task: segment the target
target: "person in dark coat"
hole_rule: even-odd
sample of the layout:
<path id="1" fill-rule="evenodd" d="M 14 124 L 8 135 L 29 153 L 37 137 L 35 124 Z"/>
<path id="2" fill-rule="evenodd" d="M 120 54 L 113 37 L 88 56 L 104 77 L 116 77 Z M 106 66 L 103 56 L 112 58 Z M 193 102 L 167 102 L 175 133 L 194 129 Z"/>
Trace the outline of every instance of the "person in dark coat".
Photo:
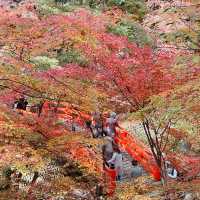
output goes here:
<path id="1" fill-rule="evenodd" d="M 16 109 L 22 110 L 26 110 L 28 103 L 28 101 L 24 98 L 26 97 L 22 97 L 14 103 L 16 104 L 15 105 Z"/>

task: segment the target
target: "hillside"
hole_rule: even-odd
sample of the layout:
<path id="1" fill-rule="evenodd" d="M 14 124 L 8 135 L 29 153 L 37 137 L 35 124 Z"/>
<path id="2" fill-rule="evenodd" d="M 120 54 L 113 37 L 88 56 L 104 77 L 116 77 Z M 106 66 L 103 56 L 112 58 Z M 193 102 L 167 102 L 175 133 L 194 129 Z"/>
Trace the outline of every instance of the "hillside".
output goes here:
<path id="1" fill-rule="evenodd" d="M 176 200 L 200 200 L 200 53 L 200 2 L 196 0 L 187 1 L 117 0 L 0 0 L 0 146 L 0 200 L 51 200 L 79 200 L 98 200 L 102 199 L 125 200 Z M 113 112 L 117 114 L 119 126 L 114 132 L 113 145 L 117 145 L 123 157 L 122 164 L 122 181 L 112 181 L 112 175 L 103 166 L 102 146 L 108 142 L 108 137 L 93 138 L 91 131 L 100 131 L 93 124 L 97 123 L 98 113 L 102 113 L 102 121 L 106 134 L 109 135 L 109 114 L 112 118 Z M 131 174 L 134 167 L 131 163 L 134 159 L 138 161 L 140 167 L 144 170 L 139 178 L 133 178 Z M 177 172 L 177 177 L 173 179 L 168 177 L 166 166 L 167 160 Z M 86 126 L 86 122 L 92 120 L 92 125 Z M 22 104 L 20 109 L 20 101 L 28 101 Z"/>

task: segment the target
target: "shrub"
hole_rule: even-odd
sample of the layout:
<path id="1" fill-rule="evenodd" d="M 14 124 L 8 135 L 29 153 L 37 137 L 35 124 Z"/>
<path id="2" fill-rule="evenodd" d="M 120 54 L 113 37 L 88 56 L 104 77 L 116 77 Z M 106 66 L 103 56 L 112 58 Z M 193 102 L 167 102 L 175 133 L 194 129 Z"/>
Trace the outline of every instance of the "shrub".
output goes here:
<path id="1" fill-rule="evenodd" d="M 137 16 L 138 20 L 142 20 L 147 11 L 147 8 L 144 1 L 142 0 L 108 0 L 108 6 L 117 6 L 126 11 L 132 14 L 135 14 Z"/>
<path id="2" fill-rule="evenodd" d="M 37 2 L 38 6 L 38 10 L 41 16 L 42 15 L 51 15 L 60 13 L 59 9 L 57 8 L 56 7 L 54 1 L 55 0 L 38 0 Z"/>
<path id="3" fill-rule="evenodd" d="M 107 28 L 108 32 L 121 36 L 127 36 L 130 41 L 134 42 L 140 46 L 149 45 L 147 46 L 152 46 L 153 42 L 151 38 L 147 35 L 143 28 L 138 24 L 136 23 L 122 22 L 115 26 L 110 26 Z"/>
<path id="4" fill-rule="evenodd" d="M 11 167 L 9 166 L 5 166 L 3 169 L 2 174 L 4 177 L 9 178 L 10 178 L 10 177 L 12 173 Z"/>
<path id="5" fill-rule="evenodd" d="M 56 121 L 55 124 L 56 125 L 61 125 L 61 126 L 65 125 L 65 123 L 64 119 L 60 119 Z"/>
<path id="6" fill-rule="evenodd" d="M 30 133 L 26 135 L 25 134 L 25 139 L 29 144 L 30 145 L 35 149 L 42 147 L 44 147 L 45 143 L 44 144 L 45 139 L 41 134 L 37 132 L 32 132 L 34 133 Z"/>
<path id="7" fill-rule="evenodd" d="M 66 0 L 62 0 L 58 1 L 54 0 L 37 0 L 38 6 L 38 10 L 40 15 L 44 16 L 49 15 L 58 14 L 64 12 L 70 12 L 74 10 L 74 8 L 72 4 L 71 4 Z"/>
<path id="8" fill-rule="evenodd" d="M 55 3 L 60 3 L 64 4 L 68 2 L 70 0 L 54 0 Z"/>
<path id="9" fill-rule="evenodd" d="M 45 56 L 38 56 L 33 58 L 32 57 L 31 61 L 35 66 L 36 69 L 42 71 L 57 67 L 59 65 L 59 61 L 58 60 L 54 58 L 50 58 Z"/>
<path id="10" fill-rule="evenodd" d="M 69 49 L 69 50 L 62 52 L 58 54 L 57 58 L 59 61 L 60 65 L 68 64 L 71 63 L 75 63 L 79 65 L 84 67 L 85 66 L 88 64 L 88 60 L 76 50 L 74 49 Z"/>
<path id="11" fill-rule="evenodd" d="M 200 56 L 198 55 L 193 55 L 192 60 L 193 63 L 196 64 L 200 64 Z"/>

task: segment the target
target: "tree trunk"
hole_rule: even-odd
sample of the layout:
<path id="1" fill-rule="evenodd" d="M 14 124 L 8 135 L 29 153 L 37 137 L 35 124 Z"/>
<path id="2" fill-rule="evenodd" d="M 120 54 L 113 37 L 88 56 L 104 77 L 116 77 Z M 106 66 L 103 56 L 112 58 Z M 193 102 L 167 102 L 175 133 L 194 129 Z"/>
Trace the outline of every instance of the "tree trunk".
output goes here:
<path id="1" fill-rule="evenodd" d="M 162 182 L 165 187 L 167 183 L 166 174 L 165 161 L 163 156 L 160 144 L 158 138 L 154 139 L 151 132 L 149 122 L 146 118 L 142 123 L 145 134 L 148 140 L 149 145 L 152 153 L 157 165 L 159 167 L 161 174 Z"/>

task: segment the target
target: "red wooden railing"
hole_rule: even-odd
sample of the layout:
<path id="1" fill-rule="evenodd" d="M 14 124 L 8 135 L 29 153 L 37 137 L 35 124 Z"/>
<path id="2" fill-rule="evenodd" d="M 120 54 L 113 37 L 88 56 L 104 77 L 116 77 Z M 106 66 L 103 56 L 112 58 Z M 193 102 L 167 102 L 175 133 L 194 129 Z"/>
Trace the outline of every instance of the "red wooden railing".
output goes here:
<path id="1" fill-rule="evenodd" d="M 149 149 L 146 147 L 131 134 L 130 134 L 125 130 L 121 130 L 118 130 L 115 138 L 116 143 L 128 153 L 129 155 L 140 163 L 146 171 L 150 173 L 155 179 L 156 180 L 160 180 L 161 176 L 160 175 L 160 170 L 157 165 Z"/>

